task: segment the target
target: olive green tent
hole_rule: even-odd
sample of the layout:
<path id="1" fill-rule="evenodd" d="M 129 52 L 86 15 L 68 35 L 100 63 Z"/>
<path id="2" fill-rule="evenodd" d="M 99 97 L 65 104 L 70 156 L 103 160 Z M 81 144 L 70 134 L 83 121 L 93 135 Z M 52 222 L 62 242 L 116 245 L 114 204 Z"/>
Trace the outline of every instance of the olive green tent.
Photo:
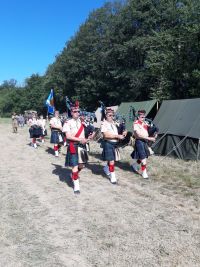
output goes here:
<path id="1" fill-rule="evenodd" d="M 128 131 L 132 131 L 133 120 L 132 109 L 133 107 L 136 112 L 141 109 L 146 110 L 146 116 L 150 119 L 154 119 L 155 116 L 157 111 L 157 100 L 148 100 L 150 101 L 132 102 L 122 102 L 118 108 L 117 113 L 118 114 L 122 116 L 126 119 L 126 127 Z"/>
<path id="2" fill-rule="evenodd" d="M 156 154 L 167 155 L 174 156 L 182 159 L 191 160 L 198 160 L 200 152 L 200 98 L 195 99 L 171 100 L 163 101 L 161 106 L 154 120 L 154 122 L 159 129 L 159 134 L 158 139 L 154 145 L 154 150 Z"/>

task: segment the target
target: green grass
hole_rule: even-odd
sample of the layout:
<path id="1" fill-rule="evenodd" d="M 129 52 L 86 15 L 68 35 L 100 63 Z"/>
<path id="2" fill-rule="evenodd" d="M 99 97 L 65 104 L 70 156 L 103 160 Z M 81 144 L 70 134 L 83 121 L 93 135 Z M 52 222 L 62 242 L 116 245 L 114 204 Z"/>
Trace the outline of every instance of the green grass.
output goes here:
<path id="1" fill-rule="evenodd" d="M 11 118 L 0 118 L 0 124 L 5 124 L 3 123 L 8 124 L 10 123 L 11 125 Z"/>

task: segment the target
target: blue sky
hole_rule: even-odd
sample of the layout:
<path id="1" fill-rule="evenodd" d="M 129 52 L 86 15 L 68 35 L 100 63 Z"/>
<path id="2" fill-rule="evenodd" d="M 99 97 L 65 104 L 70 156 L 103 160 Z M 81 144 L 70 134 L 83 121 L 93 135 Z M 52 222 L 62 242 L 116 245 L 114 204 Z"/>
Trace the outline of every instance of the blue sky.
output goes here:
<path id="1" fill-rule="evenodd" d="M 60 53 L 64 47 L 66 42 L 78 31 L 79 27 L 87 18 L 90 12 L 104 4 L 107 0 L 0 0 L 0 32 L 1 36 L 0 41 L 0 84 L 5 80 L 15 79 L 18 81 L 18 85 L 23 85 L 24 79 L 29 77 L 33 74 L 43 75 L 45 72 L 49 64 L 53 63 L 56 55 Z"/>

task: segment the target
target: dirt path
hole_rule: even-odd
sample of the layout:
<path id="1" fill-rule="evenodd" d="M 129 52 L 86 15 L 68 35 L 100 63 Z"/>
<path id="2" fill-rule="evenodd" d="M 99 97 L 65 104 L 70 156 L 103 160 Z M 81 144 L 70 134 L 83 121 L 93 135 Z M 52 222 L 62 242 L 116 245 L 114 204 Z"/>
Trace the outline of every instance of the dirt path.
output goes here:
<path id="1" fill-rule="evenodd" d="M 92 266 L 125 266 L 200 266 L 200 217 L 199 206 L 192 200 L 178 195 L 173 191 L 167 190 L 155 180 L 145 181 L 131 172 L 128 168 L 122 169 L 123 163 L 116 170 L 117 174 L 120 179 L 118 186 L 113 186 L 102 173 L 102 163 L 98 163 L 98 155 L 100 151 L 96 143 L 92 147 L 93 151 L 99 150 L 91 156 L 89 167 L 82 172 L 81 185 L 81 192 L 79 196 L 74 196 L 69 177 L 69 171 L 64 166 L 64 154 L 57 158 L 53 157 L 51 146 L 48 141 L 37 149 L 30 148 L 27 128 L 19 129 L 19 134 L 12 134 L 10 125 L 0 125 L 0 139 L 2 151 L 0 155 L 0 177 L 1 181 L 0 194 L 0 208 L 1 212 L 0 229 L 0 266 L 46 266 L 79 266 L 83 267 Z"/>

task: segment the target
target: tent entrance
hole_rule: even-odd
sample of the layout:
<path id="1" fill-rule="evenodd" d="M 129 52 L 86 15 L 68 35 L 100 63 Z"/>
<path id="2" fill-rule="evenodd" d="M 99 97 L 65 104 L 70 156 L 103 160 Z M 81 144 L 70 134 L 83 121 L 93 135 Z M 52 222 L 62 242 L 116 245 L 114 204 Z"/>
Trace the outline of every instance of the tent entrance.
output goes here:
<path id="1" fill-rule="evenodd" d="M 169 134 L 166 134 L 164 138 L 162 133 L 160 136 L 159 134 L 158 140 L 160 139 L 160 143 L 159 140 L 158 142 L 154 147 L 155 154 L 166 155 L 167 155 L 178 158 L 188 160 L 197 160 L 199 159 L 200 147 L 199 139 L 189 137 L 173 135 Z"/>

